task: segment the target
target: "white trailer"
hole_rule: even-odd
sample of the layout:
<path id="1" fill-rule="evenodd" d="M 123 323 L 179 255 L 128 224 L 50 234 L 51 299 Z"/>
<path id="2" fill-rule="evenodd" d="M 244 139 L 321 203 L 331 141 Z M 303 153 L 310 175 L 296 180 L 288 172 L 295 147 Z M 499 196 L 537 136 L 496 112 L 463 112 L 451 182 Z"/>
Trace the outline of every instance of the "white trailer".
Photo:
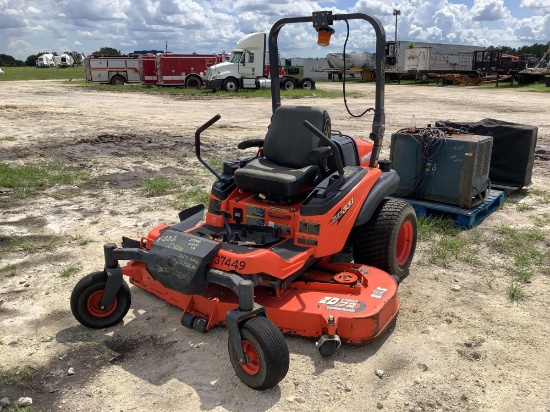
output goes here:
<path id="1" fill-rule="evenodd" d="M 112 56 L 104 57 L 92 55 L 84 59 L 85 73 L 85 78 L 87 82 L 120 85 L 127 83 L 140 83 L 139 59 L 139 55 L 125 56 Z"/>
<path id="2" fill-rule="evenodd" d="M 435 72 L 454 72 L 465 73 L 474 71 L 473 66 L 473 57 L 474 51 L 481 51 L 485 48 L 472 46 L 454 46 L 448 45 L 444 48 L 438 47 L 417 47 L 406 50 L 405 69 L 406 72 L 416 72 L 420 73 Z"/>
<path id="3" fill-rule="evenodd" d="M 421 42 L 406 41 L 386 42 L 386 67 L 385 72 L 389 74 L 404 74 L 408 72 L 407 66 L 412 71 L 416 71 L 416 67 L 420 66 L 419 58 L 425 61 L 427 67 L 441 67 L 436 71 L 443 72 L 449 72 L 456 71 L 455 67 L 461 62 L 462 67 L 466 66 L 465 61 L 469 59 L 469 67 L 463 71 L 473 71 L 473 57 L 474 51 L 484 51 L 484 47 L 452 44 Z M 426 48 L 430 48 L 429 57 L 425 50 Z M 431 64 L 439 59 L 437 65 Z M 417 52 L 413 51 L 416 49 L 422 49 Z M 411 55 L 411 59 L 406 58 Z M 431 72 L 431 68 L 426 70 Z M 421 50 L 424 54 L 420 55 Z M 461 56 L 457 56 L 460 52 Z M 446 60 L 444 56 L 448 56 Z"/>
<path id="4" fill-rule="evenodd" d="M 72 56 L 68 54 L 65 53 L 61 55 L 59 60 L 58 67 L 70 67 L 74 66 L 74 60 Z"/>

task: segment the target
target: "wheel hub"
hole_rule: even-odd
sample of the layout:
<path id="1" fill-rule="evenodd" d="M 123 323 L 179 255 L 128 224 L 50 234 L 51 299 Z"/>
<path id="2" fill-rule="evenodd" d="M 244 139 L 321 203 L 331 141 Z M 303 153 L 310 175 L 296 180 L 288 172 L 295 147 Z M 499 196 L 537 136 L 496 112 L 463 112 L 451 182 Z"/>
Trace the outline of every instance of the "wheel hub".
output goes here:
<path id="1" fill-rule="evenodd" d="M 397 248 L 396 252 L 397 262 L 400 266 L 405 264 L 409 257 L 412 249 L 413 241 L 413 237 L 414 231 L 412 223 L 407 220 L 401 227 L 398 235 L 397 244 Z"/>
<path id="2" fill-rule="evenodd" d="M 116 309 L 117 305 L 117 301 L 116 296 L 110 306 L 105 310 L 103 305 L 101 304 L 101 300 L 103 297 L 104 293 L 103 289 L 95 292 L 90 295 L 87 301 L 87 309 L 89 313 L 95 317 L 99 318 L 103 318 L 108 316 L 112 314 Z"/>
<path id="3" fill-rule="evenodd" d="M 246 364 L 240 364 L 241 368 L 249 375 L 255 375 L 259 372 L 260 368 L 260 359 L 258 354 L 256 350 L 252 344 L 247 340 L 242 340 L 242 344 L 243 350 L 248 361 Z"/>

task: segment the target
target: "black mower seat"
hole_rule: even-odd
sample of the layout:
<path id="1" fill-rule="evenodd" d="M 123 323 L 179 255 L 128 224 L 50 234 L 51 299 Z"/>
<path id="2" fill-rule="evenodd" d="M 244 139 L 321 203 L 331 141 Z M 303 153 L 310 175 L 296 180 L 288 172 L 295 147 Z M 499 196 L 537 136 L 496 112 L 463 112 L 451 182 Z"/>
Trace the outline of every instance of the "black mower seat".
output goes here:
<path id="1" fill-rule="evenodd" d="M 308 159 L 308 154 L 321 145 L 319 138 L 302 124 L 306 119 L 330 138 L 331 126 L 329 115 L 324 109 L 306 106 L 280 106 L 274 113 L 263 146 L 264 158 L 257 159 L 252 161 L 242 168 L 235 170 L 234 176 L 237 187 L 242 189 L 279 197 L 290 197 L 311 189 L 315 178 L 318 173 L 318 166 Z"/>

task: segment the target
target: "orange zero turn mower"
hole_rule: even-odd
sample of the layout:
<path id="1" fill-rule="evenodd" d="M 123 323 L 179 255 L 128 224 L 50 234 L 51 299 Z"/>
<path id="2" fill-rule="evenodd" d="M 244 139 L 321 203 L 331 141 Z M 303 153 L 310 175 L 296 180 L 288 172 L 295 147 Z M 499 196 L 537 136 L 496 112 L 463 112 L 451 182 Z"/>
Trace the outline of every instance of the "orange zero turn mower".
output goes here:
<path id="1" fill-rule="evenodd" d="M 397 284 L 408 272 L 416 247 L 417 225 L 414 209 L 408 203 L 387 197 L 394 193 L 400 179 L 389 161 L 378 160 L 384 129 L 384 85 L 383 62 L 385 39 L 383 27 L 376 18 L 365 14 L 334 15 L 330 12 L 316 12 L 311 16 L 278 20 L 271 30 L 269 39 L 271 78 L 278 77 L 278 33 L 284 25 L 291 23 L 311 23 L 325 38 L 335 21 L 366 20 L 376 31 L 376 86 L 374 114 L 369 142 L 332 131 L 329 113 L 318 107 L 281 105 L 277 81 L 271 84 L 273 112 L 272 120 L 265 138 L 242 141 L 238 149 L 254 149 L 255 154 L 224 161 L 222 173 L 216 171 L 201 158 L 201 134 L 221 118 L 217 115 L 195 131 L 196 158 L 217 178 L 212 186 L 208 207 L 197 205 L 179 213 L 179 222 L 155 227 L 139 240 L 123 237 L 121 247 L 111 243 L 104 246 L 105 265 L 104 270 L 87 275 L 76 284 L 71 296 L 71 312 L 82 325 L 93 328 L 105 328 L 116 324 L 124 318 L 131 305 L 130 289 L 122 277 L 128 276 L 131 283 L 182 309 L 181 325 L 204 333 L 218 325 L 227 326 L 229 358 L 238 377 L 248 386 L 260 390 L 276 386 L 285 376 L 289 367 L 289 352 L 283 333 L 315 338 L 321 356 L 332 356 L 343 342 L 358 345 L 377 339 L 391 325 L 399 310 Z"/>

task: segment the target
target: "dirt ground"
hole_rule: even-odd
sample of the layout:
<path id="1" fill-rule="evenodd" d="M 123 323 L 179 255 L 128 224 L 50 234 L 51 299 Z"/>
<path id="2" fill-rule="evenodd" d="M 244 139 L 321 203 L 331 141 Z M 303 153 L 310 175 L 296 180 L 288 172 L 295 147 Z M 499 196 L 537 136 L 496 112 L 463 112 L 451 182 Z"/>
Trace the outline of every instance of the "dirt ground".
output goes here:
<path id="1" fill-rule="evenodd" d="M 422 244 L 408 276 L 400 286 L 401 311 L 395 326 L 380 341 L 363 347 L 342 346 L 334 358 L 321 358 L 312 340 L 288 336 L 291 360 L 289 373 L 277 387 L 260 393 L 248 388 L 236 378 L 227 355 L 227 332 L 221 327 L 204 334 L 183 328 L 178 321 L 182 311 L 131 285 L 132 306 L 123 323 L 109 329 L 93 330 L 81 326 L 70 313 L 69 298 L 73 287 L 83 275 L 103 268 L 102 244 L 119 241 L 122 235 L 137 239 L 158 224 L 178 221 L 173 199 L 180 191 L 159 197 L 144 197 L 136 185 L 142 180 L 159 174 L 182 178 L 182 191 L 201 186 L 206 192 L 214 179 L 194 158 L 193 134 L 196 128 L 218 112 L 223 118 L 205 134 L 203 152 L 206 158 L 224 158 L 237 155 L 237 141 L 264 136 L 271 114 L 269 99 L 227 97 L 222 94 L 194 97 L 96 91 L 58 82 L 0 82 L 0 162 L 11 165 L 45 162 L 77 166 L 94 178 L 82 187 L 55 187 L 22 199 L 3 188 L 0 193 L 0 371 L 4 376 L 27 367 L 33 377 L 18 384 L 0 380 L 0 398 L 31 397 L 34 411 L 60 410 L 75 411 L 361 411 L 550 411 L 550 355 L 550 279 L 548 267 L 538 268 L 531 282 L 525 285 L 526 299 L 518 305 L 510 302 L 507 296 L 511 267 L 487 264 L 475 267 L 456 261 L 447 269 L 424 263 Z M 550 191 L 550 117 L 549 94 L 480 88 L 388 85 L 386 89 L 386 139 L 383 154 L 388 157 L 389 134 L 408 125 L 413 114 L 418 126 L 441 120 L 476 121 L 487 117 L 539 126 L 533 185 L 537 190 Z M 489 232 L 502 225 L 540 227 L 550 247 L 549 204 L 535 204 L 529 213 L 521 213 L 513 201 L 481 223 L 480 230 Z M 367 137 L 372 118 L 353 119 L 345 111 L 342 99 L 309 98 L 282 102 L 325 107 L 330 113 L 334 129 L 359 137 Z M 348 84 L 348 89 L 362 92 L 347 99 L 355 112 L 373 105 L 374 84 Z M 15 236 L 42 241 L 57 239 L 56 247 L 37 251 L 9 250 L 9 239 Z M 82 268 L 72 276 L 59 275 L 70 264 Z M 339 88 L 339 83 L 321 83 L 318 88 Z M 521 193 L 528 202 L 529 189 Z M 544 215 L 547 221 L 533 220 Z M 381 378 L 374 370 L 384 370 Z"/>

